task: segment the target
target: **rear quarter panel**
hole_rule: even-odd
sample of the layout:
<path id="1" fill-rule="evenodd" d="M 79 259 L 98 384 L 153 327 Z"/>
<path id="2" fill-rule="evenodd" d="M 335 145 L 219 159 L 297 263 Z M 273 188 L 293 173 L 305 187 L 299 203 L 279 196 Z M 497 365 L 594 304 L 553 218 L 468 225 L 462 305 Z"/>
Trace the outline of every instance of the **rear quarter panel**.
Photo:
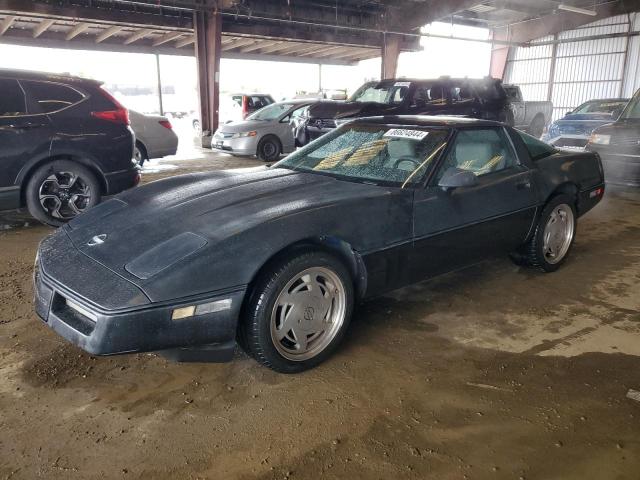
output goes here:
<path id="1" fill-rule="evenodd" d="M 534 162 L 537 168 L 535 169 L 536 183 L 541 199 L 545 202 L 558 191 L 565 188 L 570 189 L 575 186 L 578 196 L 578 214 L 582 215 L 595 205 L 581 200 L 584 195 L 600 186 L 604 186 L 604 177 L 601 162 L 599 156 L 591 152 L 560 152 L 553 155 Z"/>

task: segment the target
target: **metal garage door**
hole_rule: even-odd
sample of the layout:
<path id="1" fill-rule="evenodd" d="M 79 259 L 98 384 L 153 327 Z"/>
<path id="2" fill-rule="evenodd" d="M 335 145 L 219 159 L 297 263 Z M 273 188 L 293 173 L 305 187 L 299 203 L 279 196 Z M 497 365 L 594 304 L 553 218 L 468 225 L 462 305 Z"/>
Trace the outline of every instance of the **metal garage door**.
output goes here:
<path id="1" fill-rule="evenodd" d="M 538 39 L 533 43 L 544 43 L 541 45 L 527 48 L 521 47 L 511 49 L 505 75 L 505 83 L 512 83 L 520 85 L 527 100 L 551 100 L 554 105 L 553 120 L 560 118 L 567 112 L 585 101 L 596 98 L 618 97 L 624 94 L 623 87 L 629 40 L 628 36 L 620 36 L 590 40 L 578 40 L 597 35 L 620 35 L 630 31 L 630 17 L 623 15 L 598 21 L 573 30 L 563 32 L 555 36 Z M 553 44 L 543 44 L 554 40 L 561 42 Z"/>

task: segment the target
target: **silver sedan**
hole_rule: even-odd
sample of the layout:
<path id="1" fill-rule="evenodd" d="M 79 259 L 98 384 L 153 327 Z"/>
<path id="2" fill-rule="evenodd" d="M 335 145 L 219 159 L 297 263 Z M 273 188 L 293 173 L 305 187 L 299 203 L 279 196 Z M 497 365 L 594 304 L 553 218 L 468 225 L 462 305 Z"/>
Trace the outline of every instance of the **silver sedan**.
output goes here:
<path id="1" fill-rule="evenodd" d="M 134 131 L 136 139 L 134 155 L 140 167 L 148 160 L 176 154 L 178 145 L 178 138 L 168 118 L 164 116 L 152 115 L 146 115 L 129 109 L 131 127 Z"/>
<path id="2" fill-rule="evenodd" d="M 212 139 L 212 148 L 236 155 L 255 155 L 263 161 L 276 161 L 280 155 L 293 152 L 297 145 L 297 138 L 308 108 L 315 101 L 305 100 L 293 100 L 272 104 L 250 115 L 247 119 L 222 125 L 215 133 Z"/>

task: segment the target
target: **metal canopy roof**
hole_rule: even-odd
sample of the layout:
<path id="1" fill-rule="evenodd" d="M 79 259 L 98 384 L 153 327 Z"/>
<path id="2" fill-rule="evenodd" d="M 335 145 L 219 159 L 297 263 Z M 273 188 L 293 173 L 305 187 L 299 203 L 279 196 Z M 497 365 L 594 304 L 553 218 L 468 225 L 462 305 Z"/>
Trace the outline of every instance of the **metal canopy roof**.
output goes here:
<path id="1" fill-rule="evenodd" d="M 145 53 L 156 53 L 174 55 L 193 55 L 194 34 L 192 27 L 146 26 L 117 22 L 99 22 L 88 19 L 78 19 L 54 18 L 32 14 L 0 12 L 0 43 L 6 43 L 31 46 Z M 301 62 L 347 64 L 381 55 L 379 48 L 326 42 L 322 43 L 302 40 L 283 39 L 247 34 L 233 34 L 224 32 L 222 39 L 222 58 L 269 59 Z"/>
<path id="2" fill-rule="evenodd" d="M 0 43 L 93 50 L 190 55 L 194 55 L 193 10 L 218 10 L 222 16 L 223 42 L 221 57 L 317 63 L 348 64 L 379 56 L 386 34 L 402 35 L 401 51 L 419 50 L 419 28 L 428 22 L 440 20 L 485 26 L 494 29 L 509 26 L 509 33 L 503 40 L 524 42 L 545 34 L 543 31 L 572 25 L 592 17 L 560 10 L 561 5 L 589 10 L 598 8 L 600 17 L 621 6 L 628 10 L 640 4 L 640 0 L 349 0 L 339 2 L 332 0 L 7 0 L 0 0 Z M 523 27 L 523 23 L 539 23 L 536 28 Z"/>
<path id="3" fill-rule="evenodd" d="M 592 12 L 597 5 L 624 3 L 624 1 L 608 0 L 492 0 L 478 1 L 476 5 L 457 12 L 453 16 L 454 22 L 472 23 L 491 28 L 502 27 L 516 24 L 530 20 L 568 11 L 562 10 L 561 6 L 576 7 Z"/>

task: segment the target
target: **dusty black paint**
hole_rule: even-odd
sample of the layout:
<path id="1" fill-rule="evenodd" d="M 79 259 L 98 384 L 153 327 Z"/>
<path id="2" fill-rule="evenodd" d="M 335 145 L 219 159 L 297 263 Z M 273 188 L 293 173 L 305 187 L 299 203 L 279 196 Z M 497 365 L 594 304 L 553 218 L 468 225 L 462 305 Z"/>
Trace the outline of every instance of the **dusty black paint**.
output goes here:
<path id="1" fill-rule="evenodd" d="M 86 348 L 90 343 L 95 353 L 112 353 L 133 350 L 155 350 L 200 342 L 204 344 L 228 342 L 233 337 L 241 299 L 257 273 L 275 255 L 296 244 L 312 242 L 354 257 L 350 269 L 362 277 L 365 297 L 456 268 L 489 255 L 509 252 L 526 240 L 536 219 L 536 213 L 555 192 L 574 192 L 582 215 L 600 200 L 591 193 L 604 184 L 598 157 L 591 153 L 558 153 L 533 163 L 517 133 L 509 130 L 521 163 L 513 168 L 480 177 L 478 185 L 446 192 L 427 179 L 425 185 L 412 189 L 357 183 L 311 173 L 302 173 L 280 168 L 260 168 L 186 175 L 158 181 L 125 193 L 87 212 L 45 240 L 40 247 L 41 279 L 38 290 L 46 293 L 45 283 L 65 297 L 71 297 L 99 313 L 103 337 L 98 342 L 69 331 L 60 318 L 49 315 L 49 324 L 64 336 Z M 150 259 L 157 274 L 140 279 L 126 267 L 132 264 L 143 270 L 140 259 L 150 250 L 188 231 L 208 242 L 170 266 L 158 270 L 159 258 Z M 217 329 L 195 318 L 187 336 L 170 320 L 170 308 L 233 296 L 234 309 L 215 318 Z M 453 130 L 478 127 L 505 128 L 499 124 L 484 121 L 407 117 L 368 119 L 383 124 L 448 127 Z M 139 329 L 128 336 L 108 328 L 124 328 L 127 321 L 136 322 L 143 312 L 148 336 L 138 342 Z M 94 237 L 105 235 L 103 244 L 88 246 Z M 40 315 L 47 318 L 40 301 Z M 167 337 L 166 329 L 176 332 Z"/>

